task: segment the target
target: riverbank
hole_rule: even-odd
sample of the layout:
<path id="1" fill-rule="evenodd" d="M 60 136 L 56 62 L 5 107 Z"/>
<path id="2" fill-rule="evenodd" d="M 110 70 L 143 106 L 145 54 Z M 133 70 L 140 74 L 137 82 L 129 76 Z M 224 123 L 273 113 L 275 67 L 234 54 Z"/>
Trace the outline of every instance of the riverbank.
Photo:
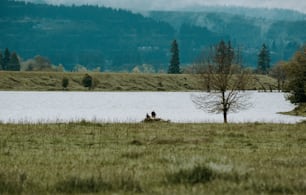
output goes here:
<path id="1" fill-rule="evenodd" d="M 284 114 L 294 116 L 302 116 L 306 117 L 306 103 L 300 103 L 302 104 L 298 104 L 296 108 L 291 111 L 287 112 L 281 112 L 281 114 Z"/>

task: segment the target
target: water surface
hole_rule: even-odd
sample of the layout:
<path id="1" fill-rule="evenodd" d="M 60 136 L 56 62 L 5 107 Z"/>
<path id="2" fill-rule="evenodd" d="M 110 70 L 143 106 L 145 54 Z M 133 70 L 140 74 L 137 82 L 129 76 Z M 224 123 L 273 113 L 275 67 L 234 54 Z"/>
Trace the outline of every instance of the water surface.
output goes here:
<path id="1" fill-rule="evenodd" d="M 41 122 L 45 123 L 79 121 L 84 119 L 89 121 L 104 122 L 139 122 L 144 119 L 146 114 L 154 110 L 159 117 L 176 122 L 194 122 L 198 123 L 203 122 L 223 122 L 222 114 L 211 114 L 197 109 L 191 100 L 191 94 L 198 94 L 194 92 L 0 92 L 0 121 L 4 122 L 21 123 L 36 123 Z M 253 92 L 246 92 L 252 105 L 249 109 L 236 113 L 230 113 L 228 116 L 228 122 L 261 122 L 284 123 L 296 123 L 306 118 L 276 114 L 279 112 L 291 111 L 295 106 L 286 100 L 283 93 L 261 93 Z"/>

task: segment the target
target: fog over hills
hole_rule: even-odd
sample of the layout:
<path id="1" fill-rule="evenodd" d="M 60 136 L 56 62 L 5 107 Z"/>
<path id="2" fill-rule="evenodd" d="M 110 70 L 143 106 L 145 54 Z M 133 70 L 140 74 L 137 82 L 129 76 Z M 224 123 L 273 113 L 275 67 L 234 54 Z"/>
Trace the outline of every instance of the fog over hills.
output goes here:
<path id="1" fill-rule="evenodd" d="M 306 40 L 306 15 L 300 12 L 280 9 L 228 7 L 220 6 L 198 6 L 197 9 L 190 7 L 184 7 L 178 11 L 155 11 L 143 10 L 139 12 L 96 6 L 83 5 L 79 6 L 66 6 L 70 4 L 67 0 L 64 7 L 62 1 L 55 1 L 51 4 L 40 4 L 48 0 L 35 2 L 39 4 L 32 4 L 30 0 L 19 2 L 0 0 L 0 31 L 1 35 L 0 42 L 0 52 L 7 47 L 17 52 L 21 57 L 25 59 L 40 55 L 46 56 L 55 64 L 62 63 L 68 71 L 78 63 L 91 68 L 99 67 L 103 70 L 112 71 L 131 71 L 136 65 L 149 64 L 153 66 L 155 71 L 166 70 L 169 62 L 169 51 L 172 40 L 177 38 L 180 48 L 181 61 L 183 65 L 192 64 L 205 48 L 218 43 L 221 39 L 231 41 L 234 47 L 242 49 L 243 61 L 246 66 L 256 66 L 258 51 L 263 43 L 267 44 L 271 52 L 272 62 L 289 59 L 292 55 Z M 84 4 L 84 1 L 72 1 L 76 4 Z M 99 1 L 91 1 L 92 5 Z M 116 3 L 117 1 L 106 1 Z"/>
<path id="2" fill-rule="evenodd" d="M 195 10 L 200 10 L 204 7 L 209 6 L 215 6 L 238 7 L 260 8 L 275 9 L 273 8 L 282 9 L 295 10 L 301 12 L 306 13 L 306 2 L 298 0 L 268 0 L 270 1 L 264 0 L 216 0 L 212 1 L 194 0 L 153 0 L 155 1 L 149 0 L 18 0 L 21 1 L 41 3 L 46 3 L 54 5 L 95 5 L 133 10 L 144 11 L 161 10 L 166 11 L 171 11 L 186 10 L 190 11 Z"/>

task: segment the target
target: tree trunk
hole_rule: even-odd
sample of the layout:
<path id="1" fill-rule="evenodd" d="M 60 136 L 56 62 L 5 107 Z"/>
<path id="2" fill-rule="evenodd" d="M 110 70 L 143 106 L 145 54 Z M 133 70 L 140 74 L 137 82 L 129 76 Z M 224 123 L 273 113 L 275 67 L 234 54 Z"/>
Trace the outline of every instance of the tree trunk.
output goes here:
<path id="1" fill-rule="evenodd" d="M 226 124 L 227 122 L 227 111 L 225 110 L 223 110 L 224 123 Z"/>
<path id="2" fill-rule="evenodd" d="M 224 123 L 227 123 L 227 111 L 228 111 L 226 98 L 225 97 L 225 91 L 222 91 L 222 99 L 223 109 L 223 113 Z"/>

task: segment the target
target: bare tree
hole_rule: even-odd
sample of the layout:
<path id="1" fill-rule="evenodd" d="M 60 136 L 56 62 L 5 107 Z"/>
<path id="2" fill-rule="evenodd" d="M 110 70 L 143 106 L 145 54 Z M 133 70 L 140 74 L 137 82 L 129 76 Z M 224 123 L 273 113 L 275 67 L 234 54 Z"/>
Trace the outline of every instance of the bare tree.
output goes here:
<path id="1" fill-rule="evenodd" d="M 212 91 L 211 90 L 211 76 L 213 72 L 212 68 L 213 52 L 213 47 L 208 47 L 210 48 L 205 48 L 198 57 L 192 67 L 193 69 L 192 73 L 200 75 L 202 80 L 204 81 L 202 84 L 204 89 L 208 92 Z"/>
<path id="2" fill-rule="evenodd" d="M 280 61 L 282 62 L 279 62 L 272 68 L 271 72 L 271 76 L 275 78 L 276 80 L 277 78 L 277 87 L 279 92 L 283 90 L 285 85 L 287 75 L 286 74 L 286 68 L 288 65 L 284 62 Z"/>
<path id="3" fill-rule="evenodd" d="M 235 58 L 235 54 L 234 50 L 231 46 L 230 41 L 227 45 L 223 40 L 217 46 L 213 48 L 213 52 L 212 59 L 207 61 L 206 67 L 204 75 L 206 75 L 203 80 L 206 85 L 209 81 L 209 93 L 205 93 L 200 95 L 193 95 L 192 100 L 195 104 L 197 108 L 212 113 L 223 113 L 224 124 L 228 122 L 227 118 L 228 112 L 236 112 L 240 110 L 248 108 L 250 105 L 247 100 L 246 94 L 240 91 L 243 87 L 247 85 L 249 74 L 241 66 L 233 64 Z"/>

